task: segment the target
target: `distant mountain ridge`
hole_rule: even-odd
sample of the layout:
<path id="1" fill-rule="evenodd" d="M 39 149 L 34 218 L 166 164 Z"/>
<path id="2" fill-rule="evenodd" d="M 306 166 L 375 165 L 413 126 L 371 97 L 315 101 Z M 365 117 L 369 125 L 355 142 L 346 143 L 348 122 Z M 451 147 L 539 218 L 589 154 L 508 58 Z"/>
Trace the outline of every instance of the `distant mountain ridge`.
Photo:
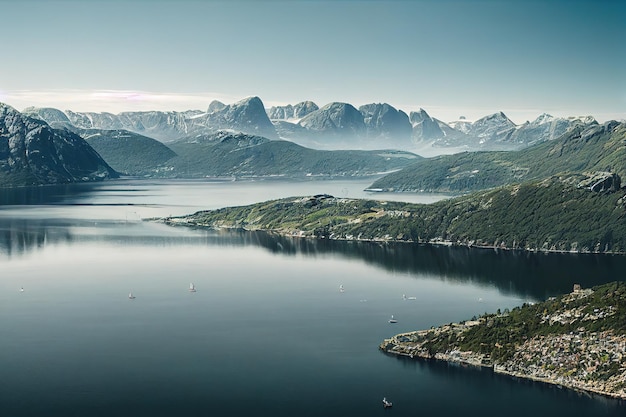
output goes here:
<path id="1" fill-rule="evenodd" d="M 244 133 L 261 135 L 270 138 L 278 138 L 276 130 L 267 116 L 262 101 L 257 97 L 250 97 L 228 106 L 216 101 L 211 103 L 207 111 L 191 110 L 181 112 L 171 111 L 167 112 L 159 111 L 125 112 L 119 114 L 86 112 L 62 111 L 49 108 L 26 108 L 24 112 L 32 117 L 39 118 L 49 123 L 69 123 L 81 129 L 126 130 L 166 142 L 171 141 L 194 134 L 215 132 L 219 130 L 230 129 Z"/>
<path id="2" fill-rule="evenodd" d="M 288 120 L 286 121 L 294 120 L 298 121 L 310 113 L 319 109 L 319 107 L 313 101 L 305 101 L 293 105 L 289 104 L 284 106 L 274 106 L 268 109 L 267 110 L 268 117 L 272 120 Z"/>
<path id="3" fill-rule="evenodd" d="M 294 105 L 276 106 L 265 108 L 259 97 L 249 97 L 232 104 L 225 104 L 218 101 L 211 102 L 206 111 L 196 110 L 163 112 L 159 111 L 125 112 L 119 114 L 86 112 L 62 111 L 51 108 L 29 108 L 24 110 L 25 114 L 42 119 L 54 127 L 75 126 L 83 129 L 126 130 L 167 142 L 196 134 L 208 134 L 223 130 L 228 130 L 275 139 L 286 139 L 314 149 L 373 149 L 390 148 L 412 151 L 429 147 L 432 154 L 450 153 L 445 149 L 478 150 L 514 150 L 557 138 L 573 128 L 598 123 L 590 116 L 580 117 L 556 118 L 543 113 L 535 120 L 516 125 L 502 112 L 491 114 L 472 122 L 462 119 L 448 123 L 431 117 L 424 109 L 408 114 L 386 103 L 374 103 L 362 105 L 358 109 L 349 103 L 331 102 L 320 108 L 313 101 L 304 101 Z"/>
<path id="4" fill-rule="evenodd" d="M 95 115 L 89 113 L 81 114 L 49 108 L 30 108 L 25 111 L 34 117 L 48 120 L 56 127 L 81 135 L 117 170 L 126 175 L 148 177 L 173 178 L 234 177 L 261 177 L 272 176 L 299 177 L 366 176 L 394 171 L 402 168 L 420 157 L 410 152 L 389 150 L 366 151 L 362 150 L 342 150 L 330 151 L 310 149 L 289 141 L 268 138 L 274 131 L 274 125 L 268 119 L 260 99 L 253 97 L 228 106 L 214 100 L 206 112 L 188 112 L 192 118 L 183 120 L 180 113 L 152 112 L 140 112 L 132 115 L 103 113 Z M 179 135 L 187 130 L 192 133 L 164 143 L 135 132 L 149 130 L 164 121 L 169 129 Z M 131 126 L 135 131 L 120 128 L 112 129 L 77 127 L 74 123 L 83 126 L 102 125 L 112 127 Z M 241 130 L 262 132 L 258 134 L 240 133 Z M 315 105 L 305 102 L 302 107 L 311 109 Z M 361 117 L 357 109 L 352 108 L 353 116 Z M 228 127 L 214 131 L 219 125 Z M 344 122 L 337 118 L 337 126 Z M 202 129 L 209 124 L 212 129 Z"/>
<path id="5" fill-rule="evenodd" d="M 264 137 L 226 131 L 220 131 L 212 134 L 192 136 L 168 143 L 169 148 L 177 155 L 156 167 L 153 176 L 194 178 L 211 177 L 284 177 L 295 178 L 318 177 L 354 177 L 374 175 L 400 169 L 421 157 L 414 154 L 400 151 L 368 151 L 348 150 L 324 151 L 306 148 L 292 142 L 280 140 L 270 140 Z"/>
<path id="6" fill-rule="evenodd" d="M 395 173 L 390 174 L 373 183 L 371 188 L 398 191 L 422 191 L 459 193 L 501 186 L 506 184 L 542 178 L 565 172 L 579 173 L 586 172 L 613 172 L 626 179 L 626 149 L 623 144 L 626 139 L 626 123 L 612 121 L 602 124 L 583 124 L 569 128 L 566 133 L 556 139 L 544 142 L 518 151 L 508 152 L 491 151 L 485 152 L 467 152 L 421 160 Z"/>

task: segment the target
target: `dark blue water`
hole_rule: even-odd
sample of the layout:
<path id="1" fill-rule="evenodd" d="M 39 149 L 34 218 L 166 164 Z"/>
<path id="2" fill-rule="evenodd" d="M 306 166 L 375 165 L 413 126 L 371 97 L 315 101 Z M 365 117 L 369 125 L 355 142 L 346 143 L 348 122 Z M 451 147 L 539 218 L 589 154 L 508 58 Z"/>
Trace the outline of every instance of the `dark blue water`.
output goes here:
<path id="1" fill-rule="evenodd" d="M 260 233 L 229 233 L 175 228 L 139 221 L 148 216 L 176 214 L 282 196 L 325 192 L 360 197 L 367 183 L 344 181 L 317 183 L 256 182 L 251 183 L 153 182 L 122 181 L 113 183 L 5 193 L 0 211 L 0 416 L 203 416 L 207 415 L 258 416 L 470 415 L 501 416 L 553 415 L 558 416 L 626 415 L 624 403 L 497 375 L 490 372 L 439 363 L 399 359 L 382 354 L 376 347 L 384 338 L 403 331 L 426 328 L 569 291 L 574 281 L 589 286 L 619 278 L 626 265 L 623 257 L 550 255 L 439 247 L 292 240 Z M 381 402 L 383 395 L 395 403 L 393 409 L 384 411 Z M 189 282 L 196 284 L 197 292 L 188 292 Z M 392 313 L 399 323 L 387 323 Z M 403 293 L 417 300 L 402 300 Z M 130 290 L 137 298 L 128 300 Z"/>

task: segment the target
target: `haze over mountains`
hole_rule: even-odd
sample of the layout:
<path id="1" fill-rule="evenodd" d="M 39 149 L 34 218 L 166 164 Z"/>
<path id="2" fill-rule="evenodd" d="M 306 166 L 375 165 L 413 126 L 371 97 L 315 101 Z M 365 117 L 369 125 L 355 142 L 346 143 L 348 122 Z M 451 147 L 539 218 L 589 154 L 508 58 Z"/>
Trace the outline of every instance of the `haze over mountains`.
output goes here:
<path id="1" fill-rule="evenodd" d="M 543 113 L 536 119 L 516 126 L 502 111 L 472 122 L 462 119 L 447 123 L 432 117 L 423 109 L 408 114 L 386 103 L 371 103 L 357 108 L 348 103 L 334 102 L 321 107 L 310 101 L 290 105 L 265 108 L 260 98 L 250 97 L 229 105 L 217 101 L 211 102 L 206 111 L 192 110 L 181 112 L 146 111 L 142 112 L 124 112 L 120 114 L 66 111 L 50 108 L 26 108 L 23 113 L 42 119 L 54 127 L 77 127 L 85 129 L 117 130 L 122 129 L 157 139 L 165 143 L 196 134 L 210 134 L 224 129 L 274 139 L 285 139 L 314 149 L 394 149 L 422 152 L 428 156 L 460 150 L 507 150 L 520 149 L 536 143 L 555 139 L 574 127 L 598 123 L 591 116 L 581 117 L 557 118 Z"/>
<path id="2" fill-rule="evenodd" d="M 610 121 L 602 124 L 582 125 L 571 129 L 565 134 L 554 140 L 541 143 L 518 151 L 506 152 L 491 151 L 470 153 L 466 152 L 420 160 L 401 170 L 390 174 L 376 181 L 371 188 L 393 191 L 466 192 L 502 186 L 507 184 L 539 179 L 561 174 L 576 175 L 600 181 L 615 174 L 620 177 L 626 177 L 626 122 Z"/>
<path id="3" fill-rule="evenodd" d="M 250 97 L 232 104 L 213 101 L 206 110 L 125 112 L 120 114 L 66 111 L 53 108 L 26 108 L 22 114 L 7 106 L 3 107 L 12 119 L 21 118 L 33 131 L 26 134 L 31 140 L 44 134 L 50 137 L 69 138 L 84 152 L 95 154 L 109 168 L 96 170 L 102 163 L 92 161 L 90 167 L 95 174 L 82 167 L 84 180 L 110 177 L 118 173 L 145 177 L 190 178 L 225 176 L 360 176 L 402 170 L 379 181 L 372 187 L 406 191 L 424 190 L 457 192 L 499 185 L 519 180 L 554 174 L 554 170 L 534 168 L 537 163 L 549 160 L 552 167 L 574 168 L 546 156 L 553 142 L 565 152 L 570 147 L 559 143 L 599 126 L 593 117 L 575 118 L 556 118 L 544 113 L 534 120 L 517 126 L 501 111 L 472 122 L 462 119 L 448 123 L 433 118 L 423 109 L 408 114 L 385 103 L 371 103 L 357 108 L 348 103 L 334 102 L 321 107 L 310 101 L 266 109 L 259 97 Z M 423 160 L 413 152 L 418 149 L 444 153 L 461 150 L 523 150 L 522 152 L 487 154 L 482 152 Z M 25 183 L 44 183 L 81 180 L 75 175 L 46 179 L 41 170 L 50 170 L 50 163 L 31 164 L 29 169 L 39 173 Z M 4 159 L 4 172 L 15 172 L 17 159 Z M 594 170 L 612 171 L 612 167 L 593 166 Z M 46 155 L 63 165 L 64 159 Z"/>
<path id="4" fill-rule="evenodd" d="M 330 151 L 310 149 L 289 141 L 266 138 L 273 127 L 266 115 L 260 100 L 253 98 L 230 106 L 212 103 L 212 112 L 192 114 L 191 119 L 185 119 L 180 113 L 146 112 L 135 114 L 135 119 L 126 115 L 65 113 L 51 108 L 29 109 L 23 114 L 7 105 L 0 106 L 0 186 L 9 187 L 99 180 L 116 177 L 120 174 L 155 178 L 256 177 L 348 177 L 377 175 L 400 169 L 421 157 L 409 152 L 393 150 L 342 150 Z M 96 128 L 92 126 L 128 126 L 136 130 L 152 131 L 158 124 L 163 121 L 169 132 L 178 132 L 177 137 L 187 130 L 193 133 L 165 143 L 129 130 Z M 266 136 L 242 133 L 241 130 L 264 132 Z M 213 127 L 207 130 L 200 129 L 207 123 Z M 225 130 L 212 128 L 230 126 Z M 41 119 L 50 120 L 50 125 Z"/>

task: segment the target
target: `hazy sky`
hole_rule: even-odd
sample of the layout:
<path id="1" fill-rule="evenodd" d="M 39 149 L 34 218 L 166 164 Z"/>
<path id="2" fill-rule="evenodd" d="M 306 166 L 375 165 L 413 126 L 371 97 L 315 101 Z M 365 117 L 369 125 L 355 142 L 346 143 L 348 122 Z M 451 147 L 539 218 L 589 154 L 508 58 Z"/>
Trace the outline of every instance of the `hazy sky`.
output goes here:
<path id="1" fill-rule="evenodd" d="M 17 108 L 44 106 L 81 111 L 174 110 L 205 109 L 213 98 L 229 103 L 257 94 L 267 106 L 312 100 L 321 106 L 335 100 L 357 105 L 384 101 L 407 112 L 422 107 L 433 116 L 448 121 L 463 115 L 471 119 L 502 110 L 518 124 L 546 112 L 560 116 L 590 114 L 601 120 L 626 118 L 626 0 L 418 1 L 158 1 L 66 1 L 0 0 L 1 32 L 0 55 L 0 100 Z"/>

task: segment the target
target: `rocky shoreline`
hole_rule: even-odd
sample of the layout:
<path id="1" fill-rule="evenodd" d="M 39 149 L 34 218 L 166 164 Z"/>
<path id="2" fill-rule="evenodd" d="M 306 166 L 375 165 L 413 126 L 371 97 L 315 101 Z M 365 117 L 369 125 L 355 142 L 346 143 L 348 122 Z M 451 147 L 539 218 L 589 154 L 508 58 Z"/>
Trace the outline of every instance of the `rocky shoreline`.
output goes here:
<path id="1" fill-rule="evenodd" d="M 552 248 L 544 248 L 540 249 L 536 248 L 509 247 L 500 245 L 486 245 L 473 242 L 459 242 L 441 239 L 440 238 L 416 241 L 411 240 L 397 239 L 386 236 L 378 238 L 369 239 L 356 237 L 332 236 L 327 239 L 341 241 L 350 241 L 380 243 L 395 243 L 463 247 L 495 250 L 512 251 L 519 251 L 535 253 L 585 254 L 598 255 L 626 255 L 626 251 L 576 250 L 563 250 Z M 147 219 L 145 220 L 160 222 L 173 226 L 183 226 L 205 228 L 220 230 L 229 230 L 258 231 L 268 233 L 274 233 L 285 237 L 315 239 L 324 239 L 324 237 L 317 237 L 313 233 L 301 230 L 284 230 L 270 229 L 223 224 L 209 224 L 195 221 L 188 218 L 188 216 L 181 217 L 171 217 Z"/>
<path id="2" fill-rule="evenodd" d="M 523 356 L 529 356 L 538 359 L 543 357 L 542 349 L 537 346 L 542 346 L 544 352 L 555 349 L 555 342 L 570 342 L 569 335 L 540 340 L 534 340 L 534 343 L 525 344 L 517 349 L 516 355 L 513 359 L 499 363 L 494 363 L 488 354 L 483 354 L 470 351 L 448 350 L 444 352 L 434 352 L 426 346 L 430 335 L 438 337 L 452 333 L 460 334 L 478 323 L 472 322 L 463 324 L 455 323 L 436 328 L 399 334 L 383 341 L 379 347 L 384 353 L 416 360 L 435 360 L 450 363 L 490 369 L 495 373 L 549 384 L 569 389 L 626 401 L 626 388 L 623 383 L 626 376 L 626 370 L 623 365 L 626 358 L 626 336 L 617 336 L 607 333 L 599 335 L 586 335 L 589 340 L 594 339 L 592 343 L 587 343 L 585 347 L 589 352 L 594 351 L 601 346 L 605 347 L 601 354 L 611 351 L 622 365 L 622 371 L 616 377 L 612 377 L 605 381 L 588 377 L 588 374 L 572 375 L 569 370 L 562 369 L 552 370 L 548 367 L 537 367 L 535 361 L 522 362 L 518 359 Z M 579 353 L 574 355 L 577 361 L 584 362 Z M 566 355 L 563 355 L 556 360 L 561 363 L 568 362 L 563 360 Z"/>

